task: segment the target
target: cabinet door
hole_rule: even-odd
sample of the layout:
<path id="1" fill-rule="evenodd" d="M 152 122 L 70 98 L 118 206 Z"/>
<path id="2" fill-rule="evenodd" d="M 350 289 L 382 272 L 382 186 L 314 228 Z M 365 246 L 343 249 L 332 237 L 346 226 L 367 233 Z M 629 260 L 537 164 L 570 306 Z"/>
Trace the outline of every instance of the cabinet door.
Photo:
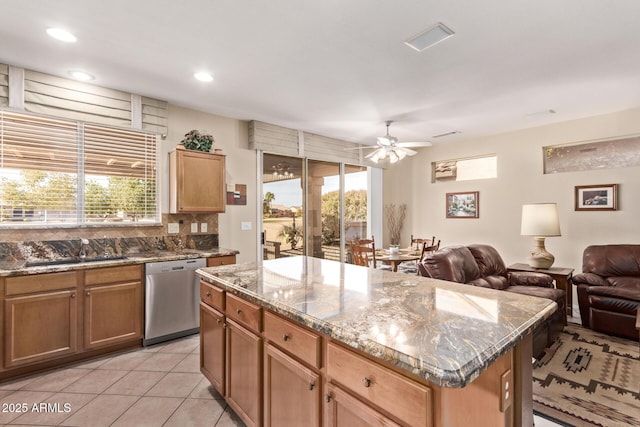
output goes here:
<path id="1" fill-rule="evenodd" d="M 224 212 L 226 203 L 225 166 L 225 156 L 184 150 L 176 150 L 171 153 L 170 162 L 171 185 L 175 185 L 175 191 L 170 191 L 170 196 L 175 196 L 175 199 L 170 201 L 171 213 L 188 212 Z"/>
<path id="2" fill-rule="evenodd" d="M 18 297 L 9 297 L 4 300 L 4 354 L 5 368 L 14 367 L 75 353 L 77 349 L 77 299 L 75 290 L 50 292 Z"/>
<path id="3" fill-rule="evenodd" d="M 399 426 L 399 425 L 359 400 L 353 397 L 338 387 L 327 384 L 324 407 L 324 427 L 352 427 Z"/>
<path id="4" fill-rule="evenodd" d="M 312 427 L 320 425 L 320 400 L 321 386 L 320 375 L 311 370 L 271 345 L 265 345 L 264 384 L 264 427 L 287 426 L 305 426 Z"/>
<path id="5" fill-rule="evenodd" d="M 250 427 L 261 425 L 262 379 L 262 371 L 261 367 L 262 357 L 262 339 L 227 317 L 226 340 L 226 398 L 228 403 L 239 417 Z"/>
<path id="6" fill-rule="evenodd" d="M 142 338 L 142 319 L 143 315 L 142 286 L 141 282 L 115 284 L 96 286 L 85 289 L 84 318 L 84 349 L 89 349 L 101 347 L 108 345 Z"/>
<path id="7" fill-rule="evenodd" d="M 224 316 L 220 313 L 202 302 L 200 304 L 200 370 L 222 396 L 225 395 L 224 383 L 225 359 L 225 331 Z"/>

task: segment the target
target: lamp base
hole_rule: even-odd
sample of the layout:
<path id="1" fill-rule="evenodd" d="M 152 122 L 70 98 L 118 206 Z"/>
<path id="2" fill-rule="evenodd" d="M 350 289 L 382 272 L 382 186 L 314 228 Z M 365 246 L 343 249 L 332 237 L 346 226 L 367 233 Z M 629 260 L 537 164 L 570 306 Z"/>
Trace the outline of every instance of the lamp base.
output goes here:
<path id="1" fill-rule="evenodd" d="M 534 268 L 545 269 L 550 268 L 553 264 L 555 259 L 553 255 L 546 250 L 544 242 L 545 242 L 545 237 L 534 237 L 535 242 L 536 244 L 534 248 L 530 253 L 527 259 L 529 265 Z"/>

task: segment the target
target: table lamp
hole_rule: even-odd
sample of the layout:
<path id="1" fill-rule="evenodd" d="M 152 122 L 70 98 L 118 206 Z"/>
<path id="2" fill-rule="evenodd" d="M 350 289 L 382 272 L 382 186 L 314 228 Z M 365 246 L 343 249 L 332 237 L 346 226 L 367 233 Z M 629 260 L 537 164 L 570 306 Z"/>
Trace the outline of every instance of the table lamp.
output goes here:
<path id="1" fill-rule="evenodd" d="M 545 237 L 561 236 L 556 204 L 554 203 L 538 203 L 536 204 L 524 204 L 522 210 L 521 235 L 528 236 L 533 236 L 535 241 L 535 246 L 531 252 L 528 261 L 529 265 L 534 268 L 547 269 L 552 266 L 555 257 L 545 249 Z"/>

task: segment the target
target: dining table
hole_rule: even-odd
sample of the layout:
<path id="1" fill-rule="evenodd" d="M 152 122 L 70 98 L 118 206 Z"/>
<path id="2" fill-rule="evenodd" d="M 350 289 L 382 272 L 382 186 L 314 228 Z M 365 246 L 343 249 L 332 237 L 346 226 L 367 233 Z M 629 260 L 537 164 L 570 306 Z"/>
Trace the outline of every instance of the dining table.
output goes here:
<path id="1" fill-rule="evenodd" d="M 405 249 L 400 249 L 396 252 L 393 253 L 386 249 L 380 250 L 376 252 L 376 260 L 383 263 L 391 266 L 393 272 L 397 272 L 399 264 L 403 262 L 414 261 L 420 260 L 421 252 L 422 251 L 409 248 Z"/>

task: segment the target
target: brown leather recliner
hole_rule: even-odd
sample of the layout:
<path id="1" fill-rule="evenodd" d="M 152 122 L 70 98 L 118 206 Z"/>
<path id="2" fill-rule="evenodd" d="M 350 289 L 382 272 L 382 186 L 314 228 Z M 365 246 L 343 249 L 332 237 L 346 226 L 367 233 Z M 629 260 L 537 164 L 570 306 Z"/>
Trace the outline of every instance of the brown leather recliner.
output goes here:
<path id="1" fill-rule="evenodd" d="M 539 357 L 545 348 L 549 346 L 566 324 L 565 294 L 563 290 L 553 288 L 553 278 L 542 273 L 528 272 L 508 272 L 503 260 L 495 248 L 488 245 L 475 244 L 467 246 L 452 246 L 441 249 L 426 256 L 418 265 L 419 272 L 422 276 L 462 283 L 549 299 L 556 302 L 558 306 L 557 311 L 533 331 L 533 357 Z"/>
<path id="2" fill-rule="evenodd" d="M 638 341 L 639 337 L 638 332 L 635 328 L 636 318 L 640 305 L 640 245 L 624 244 L 617 245 L 593 245 L 586 248 L 583 253 L 583 260 L 582 273 L 574 276 L 572 281 L 577 287 L 577 293 L 582 325 L 593 330 L 632 339 Z"/>

